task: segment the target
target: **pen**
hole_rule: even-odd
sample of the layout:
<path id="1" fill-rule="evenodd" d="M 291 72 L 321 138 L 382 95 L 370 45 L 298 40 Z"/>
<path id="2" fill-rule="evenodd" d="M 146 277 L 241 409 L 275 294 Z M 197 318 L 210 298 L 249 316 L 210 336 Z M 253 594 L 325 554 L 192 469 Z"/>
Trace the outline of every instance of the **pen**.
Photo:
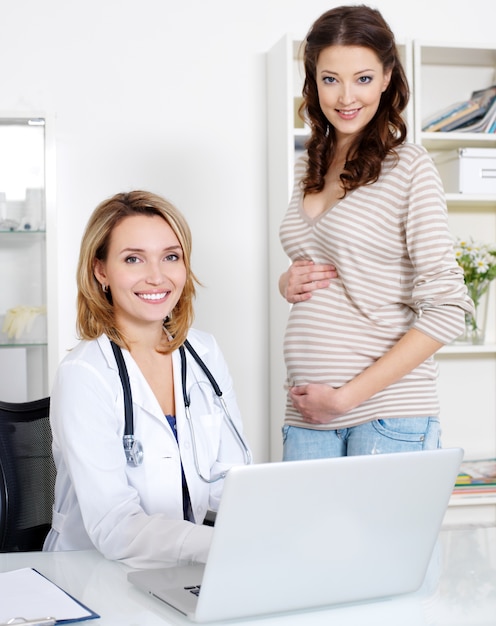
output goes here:
<path id="1" fill-rule="evenodd" d="M 52 617 L 46 617 L 35 619 L 31 619 L 27 620 L 21 617 L 15 617 L 17 618 L 12 618 L 6 622 L 0 625 L 1 626 L 54 626 L 56 619 Z"/>

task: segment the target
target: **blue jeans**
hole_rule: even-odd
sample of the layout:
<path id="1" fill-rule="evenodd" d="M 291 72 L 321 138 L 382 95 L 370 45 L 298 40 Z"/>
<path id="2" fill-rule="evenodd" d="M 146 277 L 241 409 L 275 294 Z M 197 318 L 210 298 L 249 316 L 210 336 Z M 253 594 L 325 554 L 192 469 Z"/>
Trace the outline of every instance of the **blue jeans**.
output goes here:
<path id="1" fill-rule="evenodd" d="M 345 456 L 427 450 L 441 448 L 439 419 L 434 417 L 414 417 L 412 418 L 396 418 L 375 420 L 355 427 L 335 430 L 320 430 L 284 425 L 283 430 L 283 460 L 287 461 Z"/>

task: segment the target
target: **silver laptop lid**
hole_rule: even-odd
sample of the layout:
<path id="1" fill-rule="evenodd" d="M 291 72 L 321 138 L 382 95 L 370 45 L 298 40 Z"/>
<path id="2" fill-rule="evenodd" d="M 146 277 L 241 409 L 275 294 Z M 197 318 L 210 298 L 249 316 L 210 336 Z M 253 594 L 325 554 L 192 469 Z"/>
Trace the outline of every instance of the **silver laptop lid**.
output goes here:
<path id="1" fill-rule="evenodd" d="M 421 585 L 438 535 L 463 455 L 460 449 L 442 450 L 253 465 L 233 468 L 226 477 L 223 495 L 196 609 L 188 614 L 190 618 L 199 622 L 235 618 L 366 600 L 414 591 Z"/>

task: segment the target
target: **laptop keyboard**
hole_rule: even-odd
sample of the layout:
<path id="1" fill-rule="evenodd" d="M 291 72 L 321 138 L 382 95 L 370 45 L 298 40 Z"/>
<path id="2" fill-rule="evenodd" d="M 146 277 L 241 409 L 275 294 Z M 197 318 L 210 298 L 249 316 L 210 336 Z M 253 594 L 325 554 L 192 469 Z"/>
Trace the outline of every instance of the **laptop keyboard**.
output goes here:
<path id="1" fill-rule="evenodd" d="M 184 587 L 184 589 L 197 596 L 199 596 L 201 585 L 195 585 L 193 586 L 188 586 Z"/>

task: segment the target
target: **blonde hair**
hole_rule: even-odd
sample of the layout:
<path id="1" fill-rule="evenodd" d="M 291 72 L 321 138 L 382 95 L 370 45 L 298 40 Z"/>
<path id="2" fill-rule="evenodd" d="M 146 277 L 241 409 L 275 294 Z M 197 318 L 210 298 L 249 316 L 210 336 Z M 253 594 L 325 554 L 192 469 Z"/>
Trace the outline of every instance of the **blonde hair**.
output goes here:
<path id="1" fill-rule="evenodd" d="M 121 347 L 129 348 L 126 338 L 116 326 L 111 294 L 104 292 L 94 273 L 95 261 L 106 261 L 111 235 L 116 226 L 126 217 L 137 215 L 158 216 L 163 218 L 172 229 L 181 246 L 186 270 L 186 281 L 181 295 L 169 317 L 164 320 L 164 328 L 170 337 L 165 352 L 171 352 L 183 344 L 194 317 L 193 302 L 196 293 L 195 283 L 200 284 L 191 269 L 191 259 L 192 241 L 190 229 L 184 217 L 173 205 L 163 198 L 150 192 L 136 190 L 126 193 L 119 193 L 99 204 L 91 215 L 82 238 L 77 273 L 77 331 L 81 339 L 91 340 L 105 334 Z"/>

